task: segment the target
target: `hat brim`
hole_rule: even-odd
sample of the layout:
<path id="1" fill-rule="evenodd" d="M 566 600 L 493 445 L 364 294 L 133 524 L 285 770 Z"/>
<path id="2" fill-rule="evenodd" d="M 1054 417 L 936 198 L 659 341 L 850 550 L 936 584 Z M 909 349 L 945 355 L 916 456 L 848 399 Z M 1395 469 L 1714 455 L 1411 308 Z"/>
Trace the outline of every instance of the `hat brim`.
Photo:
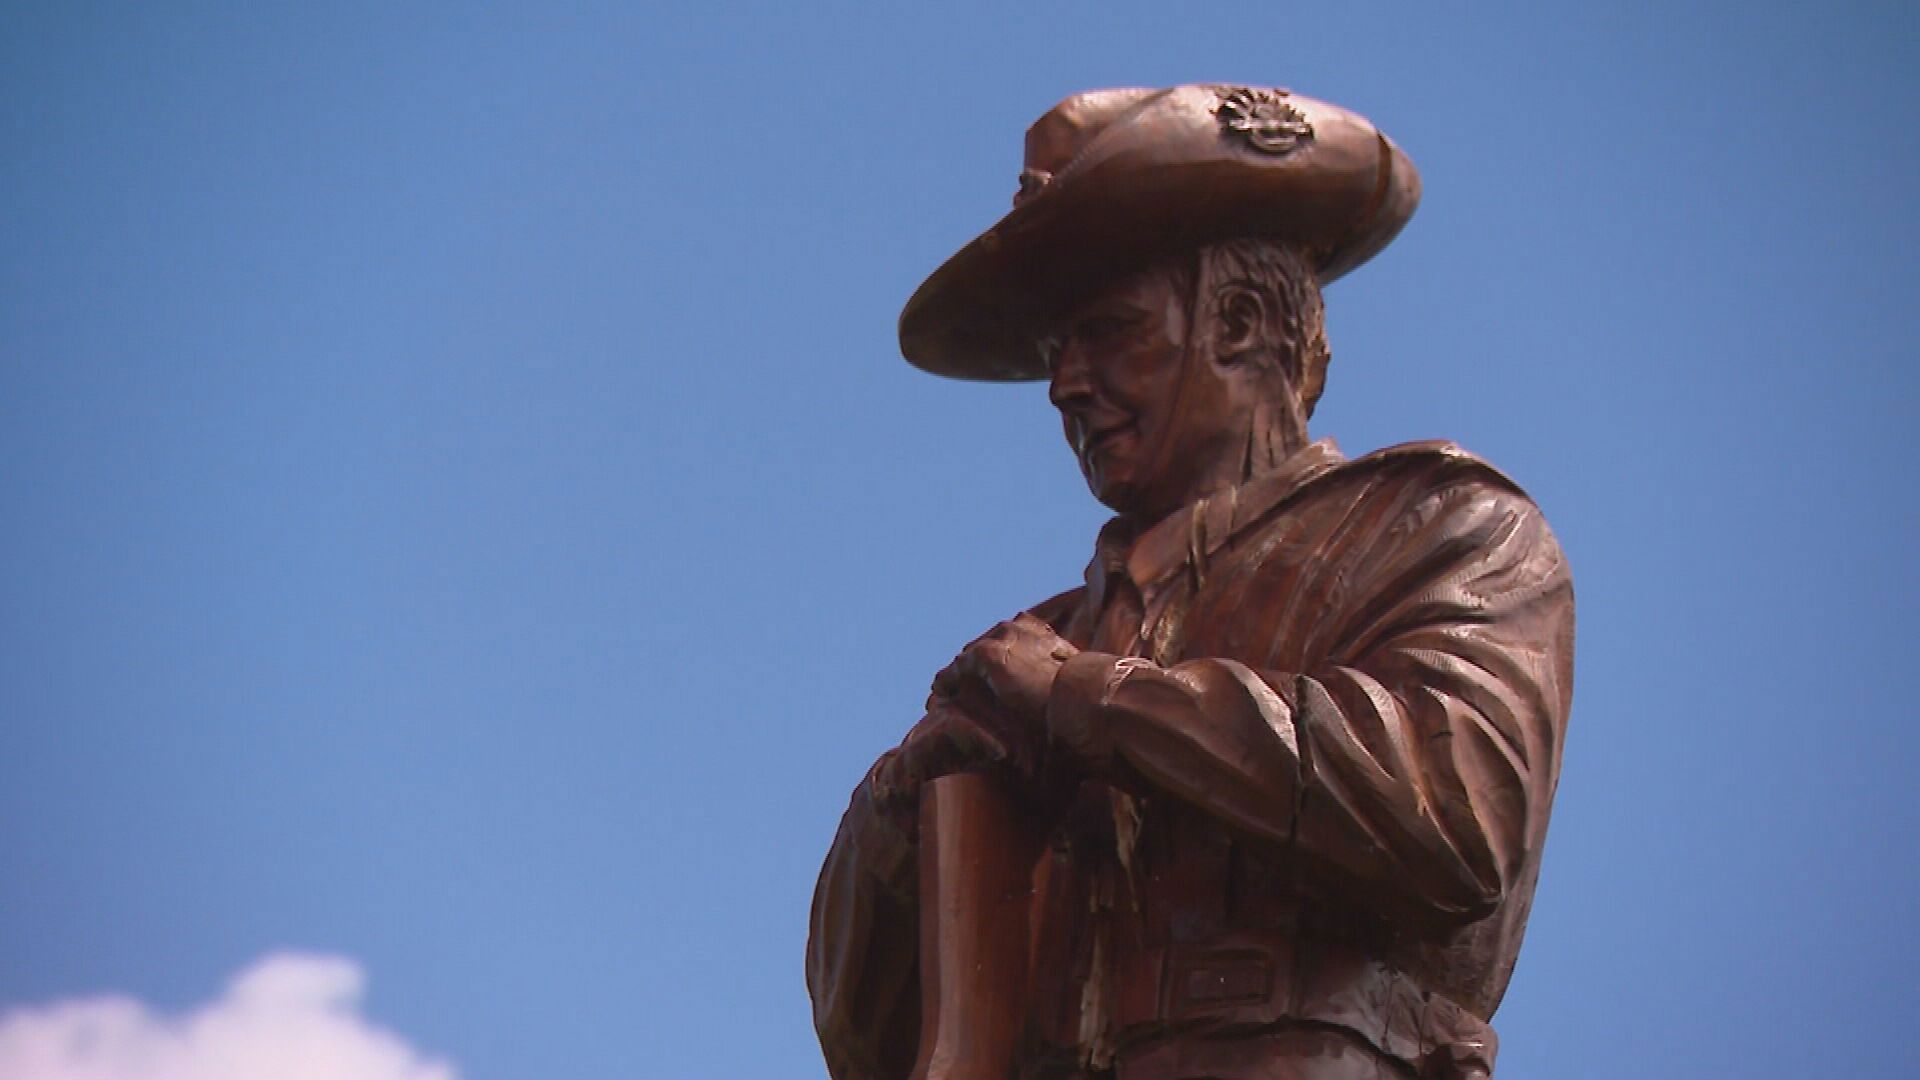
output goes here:
<path id="1" fill-rule="evenodd" d="M 973 380 L 1012 381 L 1047 377 L 1036 342 L 1066 313 L 1097 290 L 1164 258 L 1234 238 L 1261 237 L 1299 245 L 1314 258 L 1323 285 L 1357 267 L 1385 247 L 1408 221 L 1420 197 L 1420 179 L 1406 155 L 1362 118 L 1336 106 L 1294 97 L 1313 124 L 1314 137 L 1281 157 L 1231 140 L 1224 147 L 1215 127 L 1149 116 L 1108 133 L 1039 195 L 1023 203 L 945 262 L 915 291 L 901 314 L 899 333 L 902 354 L 914 365 L 933 374 Z M 1211 102 L 1188 99 L 1148 107 L 1210 109 Z"/>

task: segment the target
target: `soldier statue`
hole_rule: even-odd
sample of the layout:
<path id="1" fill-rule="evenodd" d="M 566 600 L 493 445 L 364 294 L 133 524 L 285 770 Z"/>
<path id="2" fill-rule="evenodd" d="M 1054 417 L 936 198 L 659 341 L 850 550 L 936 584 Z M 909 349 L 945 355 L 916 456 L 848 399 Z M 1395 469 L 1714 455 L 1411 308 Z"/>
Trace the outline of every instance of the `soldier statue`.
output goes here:
<path id="1" fill-rule="evenodd" d="M 1572 694 L 1573 597 L 1562 553 L 1533 501 L 1494 467 L 1449 442 L 1412 442 L 1352 459 L 1307 430 L 1329 367 L 1320 288 L 1380 252 L 1411 217 L 1421 188 L 1409 158 L 1362 116 L 1282 89 L 1191 85 L 1089 92 L 1066 99 L 1031 127 L 1013 211 L 938 269 L 909 300 L 899 324 L 904 357 L 933 374 L 980 380 L 1044 380 L 1091 492 L 1116 515 L 1099 533 L 1082 584 L 988 630 L 933 679 L 925 714 L 859 783 L 821 871 L 806 965 L 818 1033 L 834 1079 L 1333 1080 L 1490 1077 L 1497 1044 L 1489 1023 L 1507 985 L 1529 914 Z"/>

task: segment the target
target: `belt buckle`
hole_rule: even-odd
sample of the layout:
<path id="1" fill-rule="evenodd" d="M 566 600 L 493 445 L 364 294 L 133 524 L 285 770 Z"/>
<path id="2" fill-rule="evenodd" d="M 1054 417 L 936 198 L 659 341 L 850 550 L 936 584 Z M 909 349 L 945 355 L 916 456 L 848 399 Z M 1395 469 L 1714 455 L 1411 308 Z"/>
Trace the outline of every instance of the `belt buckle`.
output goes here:
<path id="1" fill-rule="evenodd" d="M 1164 988 L 1162 1015 L 1173 1021 L 1248 1005 L 1263 1004 L 1269 1001 L 1274 989 L 1276 965 L 1270 950 L 1245 946 L 1226 946 L 1176 953 L 1169 960 Z"/>

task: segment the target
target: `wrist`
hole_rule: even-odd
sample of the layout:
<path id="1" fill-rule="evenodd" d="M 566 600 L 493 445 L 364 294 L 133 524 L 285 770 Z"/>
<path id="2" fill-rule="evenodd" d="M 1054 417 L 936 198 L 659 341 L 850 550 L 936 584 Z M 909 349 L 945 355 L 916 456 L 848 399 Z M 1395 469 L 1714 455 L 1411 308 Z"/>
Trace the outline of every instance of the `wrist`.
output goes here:
<path id="1" fill-rule="evenodd" d="M 1145 661 L 1098 652 L 1081 652 L 1064 662 L 1057 672 L 1046 703 L 1046 721 L 1049 744 L 1096 771 L 1103 770 L 1113 755 L 1109 706 L 1121 683 Z"/>

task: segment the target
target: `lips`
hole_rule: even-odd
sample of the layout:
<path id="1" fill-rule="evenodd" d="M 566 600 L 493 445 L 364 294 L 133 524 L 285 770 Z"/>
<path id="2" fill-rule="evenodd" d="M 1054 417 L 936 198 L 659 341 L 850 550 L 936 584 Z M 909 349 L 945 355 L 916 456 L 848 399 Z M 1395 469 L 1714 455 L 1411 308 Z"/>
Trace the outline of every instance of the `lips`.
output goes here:
<path id="1" fill-rule="evenodd" d="M 1084 451 L 1089 454 L 1097 453 L 1132 433 L 1134 429 L 1133 423 L 1124 422 L 1090 430 L 1084 440 Z"/>
<path id="2" fill-rule="evenodd" d="M 1091 468 L 1098 459 L 1107 456 L 1123 441 L 1133 436 L 1136 429 L 1133 421 L 1116 419 L 1105 420 L 1097 426 L 1087 425 L 1081 426 L 1078 450 L 1078 456 L 1085 467 Z"/>

